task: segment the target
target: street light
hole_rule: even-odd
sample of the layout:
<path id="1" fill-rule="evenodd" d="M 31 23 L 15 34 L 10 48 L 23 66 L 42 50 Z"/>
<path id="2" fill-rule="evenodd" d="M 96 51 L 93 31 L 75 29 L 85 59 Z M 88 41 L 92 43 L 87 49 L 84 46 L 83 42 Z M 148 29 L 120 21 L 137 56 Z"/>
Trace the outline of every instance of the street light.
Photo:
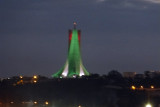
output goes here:
<path id="1" fill-rule="evenodd" d="M 151 85 L 151 89 L 154 89 L 154 87 L 155 86 Z"/>
<path id="2" fill-rule="evenodd" d="M 44 103 L 47 105 L 50 103 L 47 101 Z"/>
<path id="3" fill-rule="evenodd" d="M 32 102 L 35 104 L 37 104 L 37 101 Z"/>
<path id="4" fill-rule="evenodd" d="M 132 90 L 136 90 L 136 87 L 132 85 L 131 88 Z"/>
<path id="5" fill-rule="evenodd" d="M 23 79 L 23 76 L 18 77 L 21 79 Z"/>
<path id="6" fill-rule="evenodd" d="M 141 86 L 139 87 L 142 89 L 145 87 Z"/>
<path id="7" fill-rule="evenodd" d="M 144 107 L 152 107 L 152 105 L 150 104 L 148 104 Z"/>
<path id="8" fill-rule="evenodd" d="M 37 79 L 37 76 L 35 75 L 32 77 L 35 79 Z"/>

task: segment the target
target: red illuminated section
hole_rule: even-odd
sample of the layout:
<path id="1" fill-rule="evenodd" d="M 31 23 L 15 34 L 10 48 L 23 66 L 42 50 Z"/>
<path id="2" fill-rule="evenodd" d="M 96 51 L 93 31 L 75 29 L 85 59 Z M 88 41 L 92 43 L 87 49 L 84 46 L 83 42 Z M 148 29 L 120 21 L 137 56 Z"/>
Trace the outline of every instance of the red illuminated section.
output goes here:
<path id="1" fill-rule="evenodd" d="M 69 30 L 69 46 L 70 48 L 70 44 L 72 39 L 72 30 Z"/>
<path id="2" fill-rule="evenodd" d="M 69 30 L 69 46 L 70 48 L 70 44 L 72 39 L 72 30 Z M 80 45 L 80 43 L 81 31 L 79 29 L 78 31 L 78 39 Z"/>

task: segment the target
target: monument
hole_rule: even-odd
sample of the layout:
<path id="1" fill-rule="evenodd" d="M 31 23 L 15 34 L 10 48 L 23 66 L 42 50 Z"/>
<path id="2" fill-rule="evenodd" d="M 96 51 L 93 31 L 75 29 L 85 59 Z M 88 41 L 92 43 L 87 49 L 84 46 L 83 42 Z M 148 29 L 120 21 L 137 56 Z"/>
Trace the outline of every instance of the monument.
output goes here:
<path id="1" fill-rule="evenodd" d="M 74 21 L 74 26 L 73 30 L 69 30 L 69 39 L 68 54 L 66 62 L 64 66 L 56 73 L 52 75 L 52 77 L 59 78 L 71 78 L 80 77 L 84 75 L 89 75 L 89 74 L 83 65 L 81 57 L 80 43 L 81 31 L 76 29 L 76 25 L 77 25 Z"/>

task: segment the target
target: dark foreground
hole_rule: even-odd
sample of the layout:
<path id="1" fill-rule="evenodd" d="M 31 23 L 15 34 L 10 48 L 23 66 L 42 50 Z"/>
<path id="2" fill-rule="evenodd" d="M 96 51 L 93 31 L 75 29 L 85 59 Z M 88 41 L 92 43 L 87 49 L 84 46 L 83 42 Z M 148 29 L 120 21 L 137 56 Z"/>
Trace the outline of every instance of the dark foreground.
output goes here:
<path id="1" fill-rule="evenodd" d="M 145 105 L 148 101 L 152 103 L 153 107 L 159 107 L 160 101 L 160 94 L 159 90 L 131 90 L 130 87 L 131 83 L 127 82 L 123 78 L 115 79 L 117 80 L 112 79 L 96 78 L 81 78 L 77 79 L 47 79 L 47 80 L 35 83 L 29 83 L 18 85 L 13 85 L 9 84 L 6 82 L 1 82 L 0 87 L 0 107 L 145 107 Z"/>

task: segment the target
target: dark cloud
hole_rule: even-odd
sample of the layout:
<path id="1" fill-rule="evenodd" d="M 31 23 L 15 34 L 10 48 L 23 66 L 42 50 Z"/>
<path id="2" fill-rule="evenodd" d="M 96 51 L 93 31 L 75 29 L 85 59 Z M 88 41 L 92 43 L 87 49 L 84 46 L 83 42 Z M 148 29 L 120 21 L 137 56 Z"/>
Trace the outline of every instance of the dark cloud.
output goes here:
<path id="1" fill-rule="evenodd" d="M 125 71 L 133 71 L 142 72 L 145 70 L 160 70 L 159 66 L 160 52 L 159 48 L 160 44 L 159 39 L 160 29 L 160 8 L 160 4 L 158 0 L 69 0 L 71 1 L 61 0 L 0 0 L 0 51 L 0 77 L 6 77 L 16 75 L 27 75 L 40 74 L 48 76 L 57 71 L 65 62 L 67 55 L 68 29 L 72 28 L 72 23 L 77 20 L 78 28 L 82 29 L 82 52 L 84 64 L 90 73 L 96 72 L 102 74 L 106 73 L 112 69 L 117 69 L 122 72 Z"/>

